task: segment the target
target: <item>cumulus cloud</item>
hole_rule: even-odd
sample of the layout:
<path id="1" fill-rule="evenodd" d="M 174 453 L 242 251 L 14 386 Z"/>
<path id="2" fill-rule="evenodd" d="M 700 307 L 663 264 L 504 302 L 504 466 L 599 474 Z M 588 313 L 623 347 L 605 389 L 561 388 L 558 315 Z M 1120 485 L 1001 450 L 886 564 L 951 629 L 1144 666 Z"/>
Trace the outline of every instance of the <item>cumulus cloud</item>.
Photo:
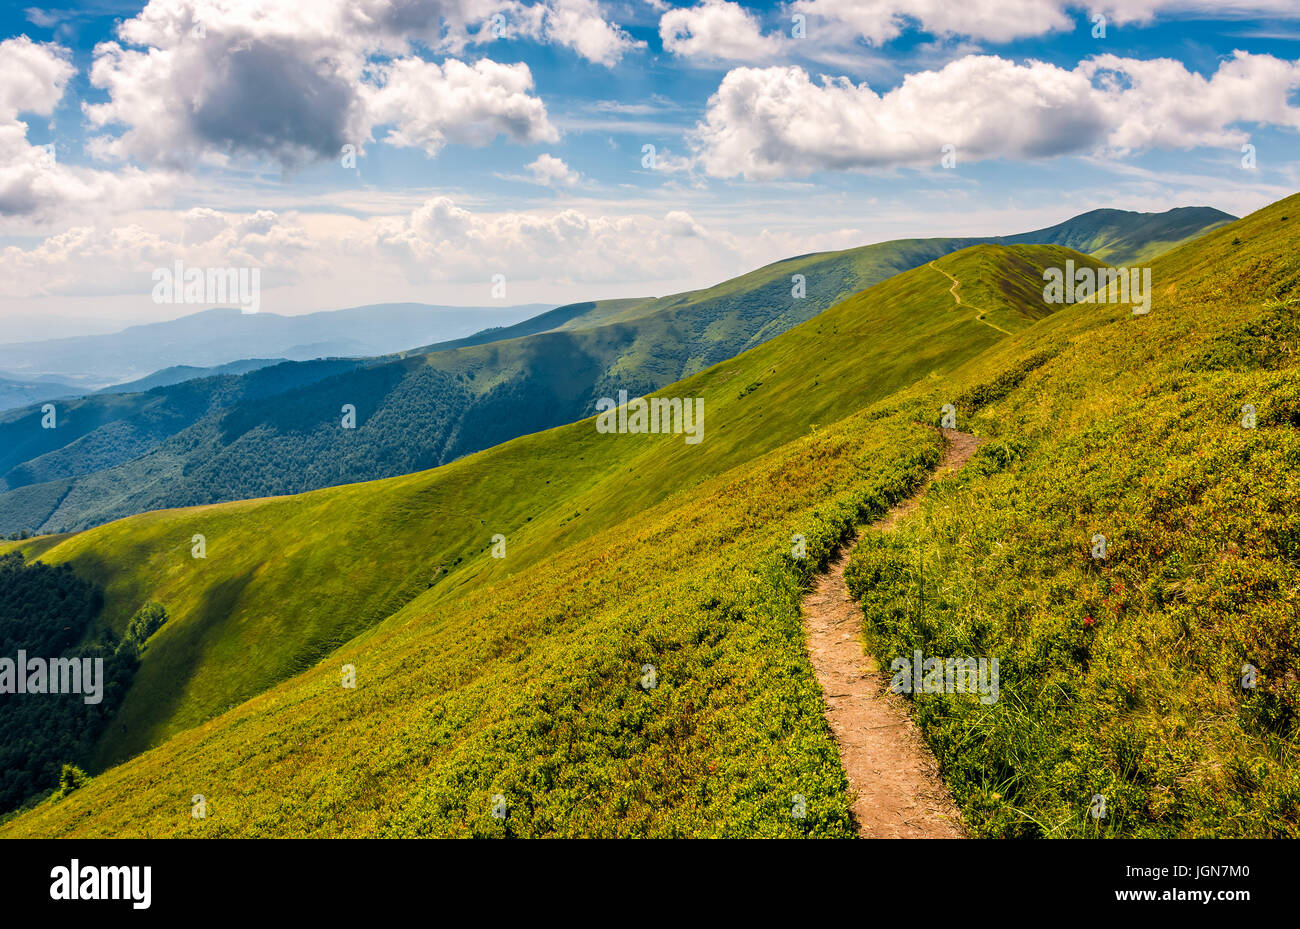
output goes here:
<path id="1" fill-rule="evenodd" d="M 531 5 L 512 3 L 509 8 L 521 25 L 522 34 L 533 39 L 569 48 L 587 60 L 611 67 L 632 49 L 644 47 L 646 43 L 635 40 L 621 28 L 606 21 L 601 14 L 596 0 L 546 0 L 546 2 Z"/>
<path id="2" fill-rule="evenodd" d="M 68 49 L 51 43 L 36 43 L 24 35 L 0 42 L 0 121 L 0 216 L 23 217 L 44 222 L 71 208 L 93 204 L 98 208 L 153 195 L 169 183 L 165 178 L 149 176 L 133 168 L 116 174 L 67 166 L 60 162 L 57 145 L 36 146 L 28 140 L 28 125 L 17 118 L 21 114 L 50 116 L 62 98 L 69 80 L 75 73 Z"/>
<path id="3" fill-rule="evenodd" d="M 405 217 L 380 222 L 364 245 L 396 262 L 412 281 L 453 281 L 488 280 L 493 273 L 504 273 L 511 279 L 540 279 L 563 282 L 625 282 L 679 277 L 683 268 L 698 264 L 710 252 L 729 250 L 721 241 L 712 238 L 685 211 L 673 211 L 661 218 L 644 215 L 594 216 L 572 208 L 550 213 L 513 212 L 479 215 L 457 206 L 450 198 L 436 196 Z"/>
<path id="4" fill-rule="evenodd" d="M 894 39 L 911 27 L 939 36 L 959 36 L 1000 43 L 1076 28 L 1072 13 L 1092 15 L 1101 12 L 1113 24 L 1149 23 L 1159 15 L 1186 15 L 1209 14 L 1215 17 L 1262 15 L 1300 17 L 1300 7 L 1292 0 L 1100 0 L 1094 3 L 1077 0 L 795 0 L 790 9 L 822 20 L 833 28 L 846 28 L 869 43 L 879 45 Z"/>
<path id="5" fill-rule="evenodd" d="M 50 236 L 31 246 L 10 246 L 0 251 L 0 298 L 149 295 L 152 271 L 180 260 L 190 267 L 259 267 L 264 288 L 299 285 L 319 293 L 340 293 L 366 280 L 373 296 L 376 278 L 385 281 L 386 292 L 404 287 L 487 283 L 495 273 L 504 273 L 511 282 L 541 282 L 548 286 L 603 284 L 624 286 L 638 282 L 679 279 L 712 262 L 734 264 L 739 254 L 730 239 L 713 235 L 686 211 L 676 209 L 660 216 L 637 213 L 606 215 L 575 209 L 482 213 L 468 210 L 446 197 L 433 197 L 406 214 L 340 224 L 311 221 L 317 217 L 265 210 L 231 214 L 207 208 L 155 215 L 117 226 L 81 225 Z"/>
<path id="6" fill-rule="evenodd" d="M 90 150 L 98 156 L 183 168 L 202 160 L 247 156 L 269 158 L 287 167 L 337 157 L 344 144 L 363 145 L 377 128 L 389 126 L 386 142 L 422 147 L 432 155 L 449 141 L 482 146 L 499 135 L 525 142 L 557 139 L 541 101 L 533 95 L 529 67 L 480 61 L 471 66 L 453 58 L 436 65 L 418 56 L 418 47 L 454 53 L 473 43 L 497 41 L 491 18 L 500 11 L 507 21 L 506 37 L 520 35 L 568 47 L 589 60 L 609 65 L 636 44 L 625 32 L 605 21 L 595 0 L 547 0 L 532 4 L 478 0 L 151 0 L 138 15 L 117 27 L 116 39 L 96 46 L 90 82 L 108 93 L 108 102 L 84 105 L 89 124 L 102 131 Z"/>
<path id="7" fill-rule="evenodd" d="M 1288 104 L 1288 96 L 1300 83 L 1300 63 L 1238 52 L 1207 79 L 1168 59 L 1143 61 L 1108 55 L 1092 58 L 1069 70 L 1041 62 L 1016 63 L 996 56 L 969 55 L 938 70 L 909 74 L 899 87 L 882 94 L 844 78 L 815 81 L 799 67 L 739 68 L 726 74 L 693 135 L 700 164 L 712 176 L 758 179 L 806 176 L 816 171 L 936 164 L 944 145 L 955 145 L 959 160 L 1047 157 L 1073 153 L 1121 154 L 1140 149 L 1238 145 L 1248 137 L 1236 124 L 1265 123 L 1300 128 L 1300 108 Z"/>
<path id="8" fill-rule="evenodd" d="M 65 218 L 71 213 L 89 208 L 102 212 L 124 205 L 134 205 L 160 198 L 176 186 L 177 178 L 131 168 L 115 173 L 68 166 L 59 162 L 57 147 L 34 146 L 26 139 L 26 127 L 19 123 L 0 123 L 0 216 L 21 218 L 45 224 Z"/>
<path id="9" fill-rule="evenodd" d="M 223 156 L 265 155 L 287 166 L 336 155 L 344 143 L 362 141 L 370 129 L 357 84 L 350 76 L 360 64 L 317 53 L 298 39 L 249 38 L 238 31 L 222 35 L 214 25 L 203 38 L 187 36 L 171 46 L 140 51 L 109 42 L 96 47 L 91 84 L 108 92 L 108 102 L 83 106 L 92 128 L 124 127 L 122 134 L 98 136 L 92 150 L 101 157 L 127 159 L 179 168 L 188 167 L 210 152 Z"/>
<path id="10" fill-rule="evenodd" d="M 782 43 L 776 36 L 763 35 L 757 17 L 740 5 L 729 0 L 707 0 L 696 7 L 671 9 L 660 18 L 659 31 L 663 46 L 670 53 L 687 58 L 752 61 L 765 59 L 781 51 Z"/>
<path id="11" fill-rule="evenodd" d="M 326 256 L 316 252 L 316 245 L 296 221 L 265 210 L 232 217 L 209 209 L 195 209 L 180 215 L 180 236 L 167 229 L 152 229 L 138 223 L 104 227 L 83 225 L 52 235 L 30 249 L 11 245 L 0 252 L 0 296 L 16 297 L 150 294 L 152 270 L 172 266 L 177 259 L 193 267 L 253 267 L 274 272 L 277 283 L 293 282 L 305 274 L 321 273 L 329 267 Z"/>
<path id="12" fill-rule="evenodd" d="M 571 168 L 560 158 L 547 154 L 543 154 L 524 168 L 530 172 L 533 182 L 544 186 L 559 187 L 574 187 L 580 179 L 579 173 Z"/>
<path id="13" fill-rule="evenodd" d="M 1105 148 L 1120 154 L 1150 148 L 1189 148 L 1202 145 L 1239 145 L 1250 136 L 1236 125 L 1267 124 L 1300 129 L 1300 107 L 1287 103 L 1293 91 L 1300 87 L 1300 60 L 1290 62 L 1267 55 L 1256 55 L 1237 51 L 1207 79 L 1171 59 L 1135 60 L 1106 54 L 1081 63 L 1076 70 L 1098 87 L 1110 115 Z"/>
<path id="14" fill-rule="evenodd" d="M 67 83 L 76 72 L 70 61 L 70 51 L 52 43 L 36 43 L 26 36 L 20 36 L 0 42 L 0 59 L 5 65 L 0 71 L 0 119 L 9 121 L 23 112 L 49 116 L 62 98 Z"/>
<path id="15" fill-rule="evenodd" d="M 214 209 L 203 207 L 195 207 L 181 214 L 182 230 L 181 245 L 195 245 L 210 242 L 215 236 L 229 228 L 229 221 L 224 214 Z"/>
<path id="16" fill-rule="evenodd" d="M 550 124 L 543 102 L 530 94 L 534 82 L 526 64 L 507 65 L 484 59 L 472 66 L 453 59 L 442 65 L 407 57 L 375 69 L 379 85 L 376 90 L 367 92 L 367 110 L 374 123 L 394 126 L 383 141 L 398 147 L 419 146 L 432 156 L 449 140 L 460 144 L 485 145 L 501 134 L 519 143 L 552 142 L 559 139 L 558 131 Z"/>

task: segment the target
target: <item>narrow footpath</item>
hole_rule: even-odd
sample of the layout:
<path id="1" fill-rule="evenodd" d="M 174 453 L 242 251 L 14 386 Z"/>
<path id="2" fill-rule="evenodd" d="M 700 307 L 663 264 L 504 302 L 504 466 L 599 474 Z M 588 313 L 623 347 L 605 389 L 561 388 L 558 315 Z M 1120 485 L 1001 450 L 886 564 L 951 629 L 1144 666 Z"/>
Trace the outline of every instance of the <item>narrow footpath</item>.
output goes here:
<path id="1" fill-rule="evenodd" d="M 938 765 L 912 721 L 904 698 L 888 691 L 890 677 L 864 649 L 861 633 L 863 615 L 845 585 L 844 572 L 857 541 L 847 544 L 801 603 L 810 657 L 825 696 L 827 715 L 854 798 L 853 812 L 860 837 L 965 837 L 960 813 L 939 773 Z M 961 469 L 979 445 L 975 436 L 944 428 L 945 451 L 936 476 Z M 916 508 L 929 482 L 864 531 L 888 533 L 903 516 Z"/>
<path id="2" fill-rule="evenodd" d="M 930 261 L 929 266 L 947 277 L 953 282 L 949 292 L 953 297 L 957 306 L 964 306 L 975 311 L 977 321 L 1007 335 L 1012 335 L 1012 333 L 990 322 L 986 318 L 987 311 L 968 303 L 963 302 L 958 292 L 960 283 L 958 279 L 937 266 L 934 261 Z"/>

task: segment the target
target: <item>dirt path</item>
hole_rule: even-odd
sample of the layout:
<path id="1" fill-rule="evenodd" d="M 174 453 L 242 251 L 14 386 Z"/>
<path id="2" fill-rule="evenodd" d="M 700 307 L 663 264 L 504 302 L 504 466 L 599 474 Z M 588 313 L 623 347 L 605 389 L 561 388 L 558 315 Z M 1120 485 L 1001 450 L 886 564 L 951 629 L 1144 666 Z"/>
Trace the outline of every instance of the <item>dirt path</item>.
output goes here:
<path id="1" fill-rule="evenodd" d="M 850 596 L 842 576 L 857 540 L 846 545 L 802 602 L 810 658 L 826 698 L 827 714 L 854 797 L 853 811 L 860 837 L 964 837 L 961 816 L 938 772 L 938 766 L 911 719 L 904 697 L 888 692 L 889 676 L 871 656 L 865 654 L 861 636 L 862 612 Z M 961 469 L 979 444 L 975 436 L 944 428 L 945 451 L 936 475 Z M 925 486 L 910 498 L 892 509 L 867 531 L 890 531 L 897 521 L 917 507 Z"/>
<path id="2" fill-rule="evenodd" d="M 1013 335 L 1010 332 L 990 322 L 985 318 L 987 311 L 968 303 L 964 303 L 958 293 L 959 281 L 955 276 L 949 274 L 931 261 L 928 265 L 943 274 L 953 282 L 950 292 L 958 306 L 965 306 L 975 311 L 977 321 L 1008 335 Z"/>

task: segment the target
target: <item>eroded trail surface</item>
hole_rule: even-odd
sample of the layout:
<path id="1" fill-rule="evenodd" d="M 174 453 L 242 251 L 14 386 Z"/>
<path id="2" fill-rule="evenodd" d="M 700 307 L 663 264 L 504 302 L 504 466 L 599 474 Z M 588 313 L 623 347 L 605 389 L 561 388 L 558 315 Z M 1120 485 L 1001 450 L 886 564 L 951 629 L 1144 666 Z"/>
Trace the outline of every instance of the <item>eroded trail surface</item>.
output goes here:
<path id="1" fill-rule="evenodd" d="M 862 617 L 845 584 L 844 571 L 857 541 L 847 544 L 826 573 L 819 576 L 812 591 L 803 599 L 802 608 L 810 657 L 826 699 L 828 717 L 855 800 L 852 808 L 860 836 L 870 838 L 907 837 L 964 837 L 960 814 L 939 774 L 938 765 L 912 721 L 904 698 L 888 691 L 890 676 L 865 652 L 861 635 Z M 960 469 L 974 453 L 979 441 L 972 435 L 944 428 L 945 451 L 936 476 Z M 898 520 L 916 507 L 926 486 L 895 507 L 865 531 L 890 531 Z"/>

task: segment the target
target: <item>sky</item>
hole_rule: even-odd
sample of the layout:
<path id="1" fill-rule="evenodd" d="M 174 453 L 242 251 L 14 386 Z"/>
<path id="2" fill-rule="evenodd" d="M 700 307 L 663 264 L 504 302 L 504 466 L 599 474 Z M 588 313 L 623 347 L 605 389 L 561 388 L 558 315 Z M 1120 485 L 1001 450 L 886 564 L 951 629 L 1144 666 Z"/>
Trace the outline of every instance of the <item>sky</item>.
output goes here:
<path id="1" fill-rule="evenodd" d="M 0 343 L 54 329 L 65 335 L 181 316 L 207 307 L 154 301 L 156 270 L 176 267 L 258 269 L 261 311 L 292 314 L 401 300 L 461 306 L 544 303 L 667 294 L 712 284 L 781 258 L 904 237 L 1009 234 L 1039 228 L 1098 207 L 1151 211 L 1203 204 L 1241 215 L 1300 190 L 1300 2 L 1291 0 L 805 0 L 771 3 L 557 0 L 89 0 L 69 8 L 7 7 L 0 25 Z"/>

